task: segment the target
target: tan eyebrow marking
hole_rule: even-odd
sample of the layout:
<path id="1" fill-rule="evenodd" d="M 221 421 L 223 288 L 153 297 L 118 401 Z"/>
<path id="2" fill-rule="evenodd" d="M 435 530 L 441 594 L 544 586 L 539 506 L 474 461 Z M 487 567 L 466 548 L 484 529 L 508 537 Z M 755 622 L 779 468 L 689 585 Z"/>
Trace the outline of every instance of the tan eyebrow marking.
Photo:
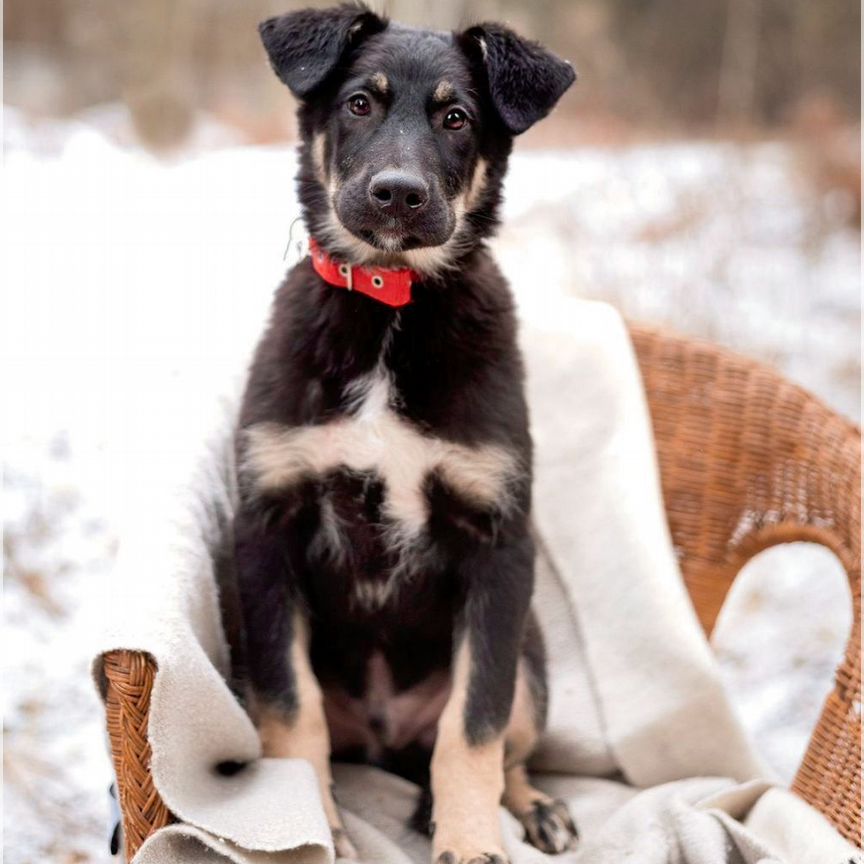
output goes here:
<path id="1" fill-rule="evenodd" d="M 373 87 L 382 95 L 386 95 L 389 90 L 389 82 L 387 76 L 381 72 L 376 72 L 371 76 L 370 81 Z"/>
<path id="2" fill-rule="evenodd" d="M 433 100 L 437 102 L 445 102 L 450 99 L 455 95 L 455 90 L 452 83 L 447 80 L 441 80 L 436 87 L 433 93 Z"/>

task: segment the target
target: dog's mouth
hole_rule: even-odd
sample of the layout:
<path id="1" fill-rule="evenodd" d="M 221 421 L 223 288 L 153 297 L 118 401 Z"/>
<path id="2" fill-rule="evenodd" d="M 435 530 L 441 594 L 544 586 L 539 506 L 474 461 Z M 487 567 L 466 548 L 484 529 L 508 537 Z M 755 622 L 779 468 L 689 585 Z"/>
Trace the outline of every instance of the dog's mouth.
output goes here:
<path id="1" fill-rule="evenodd" d="M 428 245 L 419 237 L 396 228 L 386 228 L 377 230 L 363 229 L 357 232 L 357 236 L 369 245 L 383 252 L 398 252 L 421 248 Z"/>

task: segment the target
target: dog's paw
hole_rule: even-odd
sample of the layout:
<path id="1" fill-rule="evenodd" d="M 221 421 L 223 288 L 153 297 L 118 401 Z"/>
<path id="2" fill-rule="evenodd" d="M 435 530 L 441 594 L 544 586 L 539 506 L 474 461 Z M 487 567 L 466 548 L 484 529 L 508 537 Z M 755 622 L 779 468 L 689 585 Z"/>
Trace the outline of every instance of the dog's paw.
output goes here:
<path id="1" fill-rule="evenodd" d="M 531 809 L 523 813 L 515 814 L 525 829 L 528 841 L 539 850 L 548 854 L 558 854 L 574 848 L 578 838 L 578 832 L 566 805 L 560 800 L 537 800 L 532 803 Z"/>
<path id="2" fill-rule="evenodd" d="M 342 859 L 355 860 L 359 859 L 359 854 L 343 828 L 339 827 L 332 827 L 331 830 L 334 848 L 337 859 Z"/>
<path id="3" fill-rule="evenodd" d="M 462 854 L 449 850 L 440 854 L 435 860 L 434 864 L 510 864 L 509 858 L 502 852 L 469 852 Z"/>

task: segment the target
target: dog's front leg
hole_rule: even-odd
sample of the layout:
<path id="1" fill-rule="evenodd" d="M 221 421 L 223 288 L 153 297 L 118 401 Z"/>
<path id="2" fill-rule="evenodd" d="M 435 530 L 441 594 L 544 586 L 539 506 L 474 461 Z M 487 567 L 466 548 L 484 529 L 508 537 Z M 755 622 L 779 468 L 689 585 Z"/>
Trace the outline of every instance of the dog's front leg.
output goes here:
<path id="1" fill-rule="evenodd" d="M 332 831 L 337 857 L 356 858 L 357 854 L 345 832 L 332 795 L 332 779 L 330 767 L 330 744 L 321 691 L 309 661 L 307 623 L 294 598 L 289 550 L 286 545 L 293 529 L 281 522 L 270 528 L 259 528 L 254 520 L 241 513 L 235 525 L 237 573 L 245 626 L 247 674 L 252 690 L 251 704 L 261 738 L 263 755 L 267 757 L 304 758 L 312 764 L 319 782 L 322 804 Z"/>
<path id="2" fill-rule="evenodd" d="M 533 544 L 527 535 L 503 544 L 479 548 L 464 560 L 461 568 L 466 590 L 466 602 L 456 626 L 456 646 L 451 695 L 440 721 L 432 762 L 433 819 L 434 823 L 433 861 L 437 864 L 505 864 L 507 859 L 502 845 L 499 810 L 504 784 L 504 734 L 512 707 L 517 665 L 533 583 Z"/>

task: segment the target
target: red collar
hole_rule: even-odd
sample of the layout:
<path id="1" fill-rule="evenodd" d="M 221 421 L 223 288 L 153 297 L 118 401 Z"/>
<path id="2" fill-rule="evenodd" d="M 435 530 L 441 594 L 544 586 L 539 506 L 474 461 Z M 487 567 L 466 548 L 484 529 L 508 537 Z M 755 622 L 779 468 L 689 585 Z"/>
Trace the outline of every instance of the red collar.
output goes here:
<path id="1" fill-rule="evenodd" d="M 346 288 L 368 296 L 386 305 L 396 308 L 403 307 L 411 302 L 411 285 L 422 278 L 414 271 L 408 268 L 394 269 L 354 266 L 336 261 L 310 237 L 309 244 L 313 267 L 320 277 L 333 286 Z"/>

